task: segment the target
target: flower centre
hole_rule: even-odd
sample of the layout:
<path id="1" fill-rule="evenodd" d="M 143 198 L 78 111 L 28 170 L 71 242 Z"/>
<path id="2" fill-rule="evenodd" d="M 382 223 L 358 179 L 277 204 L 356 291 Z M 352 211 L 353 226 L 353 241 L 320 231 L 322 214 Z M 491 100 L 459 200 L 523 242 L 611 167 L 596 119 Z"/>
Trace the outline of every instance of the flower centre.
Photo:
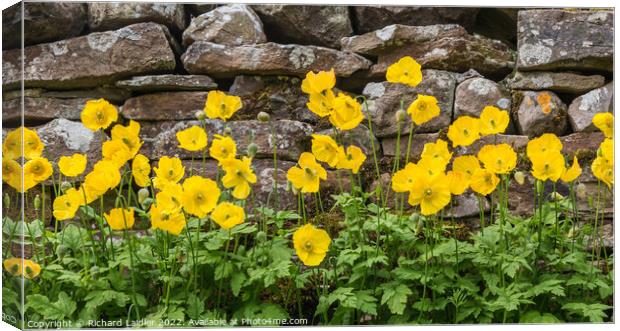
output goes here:
<path id="1" fill-rule="evenodd" d="M 304 245 L 305 249 L 309 251 L 312 250 L 312 243 L 310 241 L 306 241 Z"/>
<path id="2" fill-rule="evenodd" d="M 496 120 L 491 119 L 490 122 L 491 126 L 494 127 L 496 126 L 495 121 Z"/>
<path id="3" fill-rule="evenodd" d="M 104 112 L 98 111 L 96 115 L 98 123 L 99 122 L 103 122 L 104 120 L 105 115 L 102 113 Z"/>
<path id="4" fill-rule="evenodd" d="M 469 132 L 468 129 L 463 129 L 463 135 L 465 136 L 469 136 Z"/>
<path id="5" fill-rule="evenodd" d="M 429 188 L 427 188 L 424 193 L 426 197 L 428 197 L 432 196 L 433 193 L 431 189 Z"/>
<path id="6" fill-rule="evenodd" d="M 202 193 L 198 193 L 196 196 L 196 199 L 200 201 L 201 201 L 205 198 L 204 197 Z"/>

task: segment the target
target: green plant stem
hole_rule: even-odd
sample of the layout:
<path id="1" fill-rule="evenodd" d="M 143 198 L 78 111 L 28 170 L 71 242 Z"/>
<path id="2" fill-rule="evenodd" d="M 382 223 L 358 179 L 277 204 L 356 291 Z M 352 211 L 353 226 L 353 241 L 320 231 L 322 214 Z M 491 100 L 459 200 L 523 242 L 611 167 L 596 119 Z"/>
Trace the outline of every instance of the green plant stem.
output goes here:
<path id="1" fill-rule="evenodd" d="M 280 205 L 279 201 L 278 182 L 278 172 L 277 149 L 277 142 L 275 128 L 273 121 L 271 119 L 269 120 L 270 128 L 271 138 L 273 146 L 273 162 L 274 170 L 273 174 L 274 184 L 275 201 L 274 208 L 276 212 L 279 211 Z"/>

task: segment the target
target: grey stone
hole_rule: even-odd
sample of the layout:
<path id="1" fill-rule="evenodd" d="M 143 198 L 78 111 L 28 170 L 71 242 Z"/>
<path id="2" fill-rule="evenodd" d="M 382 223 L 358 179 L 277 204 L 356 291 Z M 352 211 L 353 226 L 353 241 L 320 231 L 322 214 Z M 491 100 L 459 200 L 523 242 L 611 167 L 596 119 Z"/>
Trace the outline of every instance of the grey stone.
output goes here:
<path id="1" fill-rule="evenodd" d="M 594 159 L 600 144 L 602 143 L 605 137 L 602 132 L 577 132 L 559 138 L 563 145 L 563 149 L 562 152 L 568 160 L 572 160 L 573 156 L 577 156 L 579 160 L 588 159 Z M 582 170 L 584 167 L 582 163 Z"/>
<path id="2" fill-rule="evenodd" d="M 368 110 L 374 124 L 374 133 L 379 138 L 397 136 L 397 123 L 394 115 L 400 108 L 402 100 L 405 111 L 419 94 L 436 96 L 441 111 L 440 115 L 416 128 L 417 133 L 436 132 L 446 127 L 451 123 L 456 81 L 453 74 L 449 72 L 436 70 L 423 70 L 423 80 L 417 87 L 413 88 L 405 85 L 386 82 L 368 84 L 364 89 L 363 93 L 366 97 Z M 401 125 L 401 134 L 407 134 L 411 127 L 411 120 L 409 115 Z"/>
<path id="3" fill-rule="evenodd" d="M 23 20 L 24 27 L 23 36 L 23 41 L 25 46 L 41 43 L 50 42 L 73 37 L 80 34 L 86 24 L 86 5 L 82 3 L 74 3 L 62 2 L 58 3 L 48 2 L 24 2 L 24 14 L 22 17 L 22 8 L 21 3 L 16 4 L 2 11 L 2 45 L 3 49 L 8 49 L 21 48 L 22 31 L 21 26 Z"/>
<path id="4" fill-rule="evenodd" d="M 478 195 L 472 192 L 468 191 L 460 195 L 452 196 L 451 203 L 446 208 L 445 206 L 444 218 L 462 218 L 480 215 L 480 203 L 482 203 L 482 210 L 487 213 L 490 209 L 490 204 L 486 198 L 479 200 Z"/>
<path id="5" fill-rule="evenodd" d="M 560 93 L 578 94 L 582 94 L 599 87 L 605 85 L 605 78 L 600 75 L 583 75 L 567 72 L 523 72 L 517 71 L 515 76 L 507 80 L 507 84 L 511 89 L 528 90 L 548 90 Z"/>
<path id="6" fill-rule="evenodd" d="M 290 43 L 323 46 L 333 48 L 339 48 L 341 38 L 351 35 L 353 32 L 349 15 L 349 8 L 345 6 L 323 5 L 309 5 L 305 6 L 295 5 L 257 5 L 253 7 L 262 20 L 270 41 L 285 43 Z"/>
<path id="7" fill-rule="evenodd" d="M 217 5 L 215 4 L 202 3 L 198 3 L 196 4 L 186 4 L 186 10 L 194 17 L 198 16 L 207 12 L 211 11 L 217 7 Z"/>
<path id="8" fill-rule="evenodd" d="M 230 128 L 232 138 L 236 141 L 238 154 L 241 155 L 245 154 L 248 145 L 253 142 L 258 146 L 256 158 L 269 158 L 273 157 L 274 141 L 276 145 L 278 159 L 296 161 L 301 153 L 308 150 L 310 137 L 313 131 L 312 127 L 308 124 L 296 121 L 286 120 L 279 120 L 274 123 L 275 131 L 275 139 L 271 139 L 271 129 L 269 123 L 263 123 L 256 120 L 246 120 L 225 122 L 217 120 L 206 120 L 206 132 L 211 142 L 215 134 L 223 134 L 226 127 Z M 177 154 L 180 158 L 189 159 L 193 156 L 198 159 L 203 155 L 199 152 L 192 153 L 178 148 L 178 142 L 176 138 L 176 133 L 193 125 L 201 125 L 198 121 L 176 122 L 169 130 L 161 131 L 148 145 L 145 141 L 144 152 L 149 158 L 158 159 L 163 156 Z"/>
<path id="9" fill-rule="evenodd" d="M 462 26 L 468 29 L 474 25 L 479 8 L 438 7 L 394 6 L 354 6 L 353 10 L 356 20 L 356 31 L 360 33 L 370 32 L 394 24 L 401 24 L 415 26 L 419 26 L 454 23 Z"/>
<path id="10" fill-rule="evenodd" d="M 66 89 L 87 88 L 106 84 L 125 77 L 150 73 L 172 71 L 175 66 L 175 59 L 167 39 L 165 26 L 153 23 L 139 23 L 114 31 L 92 33 L 88 35 L 50 43 L 25 47 L 23 81 L 26 88 L 39 87 L 54 89 Z M 21 67 L 21 50 L 3 51 L 3 89 L 18 89 L 22 76 Z"/>
<path id="11" fill-rule="evenodd" d="M 190 25 L 183 33 L 183 45 L 188 46 L 197 41 L 206 41 L 226 45 L 238 45 L 264 43 L 267 39 L 263 31 L 263 26 L 259 18 L 253 10 L 248 6 L 240 4 L 231 4 L 218 7 L 213 10 L 192 19 Z"/>
<path id="12" fill-rule="evenodd" d="M 49 121 L 57 118 L 61 118 L 79 121 L 81 112 L 84 106 L 89 99 L 80 98 L 66 99 L 43 97 L 24 97 L 24 119 L 27 123 L 33 121 Z M 2 104 L 3 112 L 3 123 L 9 122 L 12 123 L 20 123 L 22 114 L 21 99 L 12 99 L 10 100 L 3 100 Z"/>
<path id="13" fill-rule="evenodd" d="M 349 76 L 359 70 L 370 68 L 370 61 L 358 55 L 348 52 L 343 52 L 316 46 L 284 45 L 271 43 L 237 46 L 228 46 L 207 42 L 194 42 L 186 51 L 181 58 L 186 70 L 193 74 L 207 74 L 217 78 L 228 78 L 243 74 L 254 75 L 282 75 L 305 76 L 308 71 L 314 71 L 334 69 L 337 76 Z"/>
<path id="14" fill-rule="evenodd" d="M 545 9 L 543 10 L 523 10 L 519 12 L 518 21 L 518 56 L 517 67 L 521 70 L 559 70 L 564 69 L 613 71 L 614 30 L 613 26 L 614 16 L 613 11 L 601 10 L 579 10 Z"/>
<path id="15" fill-rule="evenodd" d="M 397 148 L 400 152 L 400 163 L 405 165 L 409 135 L 404 133 L 400 138 L 400 147 L 398 147 L 399 142 L 396 137 L 385 138 L 381 140 L 383 155 L 393 157 L 397 155 Z M 417 162 L 419 160 L 425 144 L 434 142 L 441 137 L 439 133 L 418 133 L 413 135 L 409 152 L 409 161 Z"/>
<path id="16" fill-rule="evenodd" d="M 497 83 L 491 80 L 483 78 L 472 78 L 460 83 L 456 88 L 454 104 L 454 118 L 463 115 L 478 117 L 482 111 L 486 106 L 494 106 L 504 110 L 511 110 L 511 97 L 510 93 Z"/>
<path id="17" fill-rule="evenodd" d="M 514 115 L 519 133 L 532 137 L 538 136 L 544 133 L 553 133 L 559 136 L 563 135 L 566 131 L 568 126 L 566 105 L 559 98 L 555 93 L 547 91 L 542 91 L 538 92 L 532 91 L 524 91 L 520 92 L 515 92 L 513 96 L 513 100 L 518 101 L 515 105 L 516 113 Z"/>
<path id="18" fill-rule="evenodd" d="M 613 89 L 614 91 L 613 81 L 603 87 L 591 91 L 573 100 L 568 109 L 568 116 L 570 124 L 574 132 L 589 131 L 599 131 L 592 123 L 592 119 L 597 113 L 608 112 L 613 112 Z"/>
<path id="19" fill-rule="evenodd" d="M 204 91 L 216 89 L 217 85 L 210 77 L 203 75 L 176 75 L 168 74 L 166 75 L 158 75 L 136 76 L 126 80 L 117 81 L 115 85 L 120 88 L 124 88 L 132 91 L 141 92 L 175 91 Z"/>
<path id="20" fill-rule="evenodd" d="M 88 3 L 88 26 L 93 31 L 101 31 L 117 29 L 131 24 L 145 22 L 152 22 L 165 25 L 170 29 L 176 31 L 182 31 L 186 28 L 185 11 L 182 4 L 144 3 L 108 3 L 98 2 L 96 3 Z"/>
<path id="21" fill-rule="evenodd" d="M 247 119 L 255 119 L 258 113 L 262 111 L 270 114 L 272 120 L 284 119 L 288 119 L 317 124 L 320 118 L 309 110 L 306 105 L 308 101 L 308 96 L 301 91 L 301 80 L 296 77 L 254 76 L 246 76 L 242 75 L 236 77 L 229 91 L 232 94 L 242 98 L 243 107 L 238 113 L 240 118 Z"/>
<path id="22" fill-rule="evenodd" d="M 128 99 L 123 105 L 121 109 L 121 115 L 126 118 L 140 121 L 144 120 L 149 121 L 160 121 L 196 119 L 195 114 L 198 111 L 203 111 L 208 93 L 204 92 L 182 91 L 184 92 L 163 92 L 141 95 Z"/>
<path id="23" fill-rule="evenodd" d="M 454 156 L 467 155 L 477 155 L 477 154 L 483 146 L 490 144 L 499 144 L 503 143 L 507 144 L 512 147 L 515 152 L 519 153 L 524 151 L 530 138 L 524 135 L 520 135 L 498 134 L 496 135 L 492 135 L 484 136 L 469 146 L 459 146 L 455 151 Z"/>
<path id="24" fill-rule="evenodd" d="M 378 76 L 384 75 L 389 65 L 394 63 L 404 56 L 410 56 L 417 60 L 424 68 L 463 72 L 473 69 L 486 76 L 502 76 L 510 72 L 514 65 L 510 49 L 501 42 L 476 35 L 471 35 L 463 28 L 457 25 L 410 26 L 396 24 L 388 26 L 376 31 L 356 36 L 341 39 L 342 49 L 362 54 L 378 56 L 377 63 L 371 69 L 372 74 Z"/>

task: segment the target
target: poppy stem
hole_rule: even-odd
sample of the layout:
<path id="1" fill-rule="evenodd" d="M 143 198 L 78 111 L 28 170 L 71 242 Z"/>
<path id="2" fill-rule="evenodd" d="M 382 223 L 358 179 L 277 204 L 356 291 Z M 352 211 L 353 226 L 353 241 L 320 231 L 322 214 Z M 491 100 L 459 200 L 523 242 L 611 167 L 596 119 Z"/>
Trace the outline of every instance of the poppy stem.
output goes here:
<path id="1" fill-rule="evenodd" d="M 278 173 L 277 150 L 277 143 L 275 127 L 272 120 L 270 118 L 269 122 L 270 128 L 271 139 L 273 146 L 273 162 L 274 170 L 273 174 L 274 186 L 275 201 L 274 208 L 276 212 L 279 211 L 280 204 L 279 203 L 278 180 Z"/>

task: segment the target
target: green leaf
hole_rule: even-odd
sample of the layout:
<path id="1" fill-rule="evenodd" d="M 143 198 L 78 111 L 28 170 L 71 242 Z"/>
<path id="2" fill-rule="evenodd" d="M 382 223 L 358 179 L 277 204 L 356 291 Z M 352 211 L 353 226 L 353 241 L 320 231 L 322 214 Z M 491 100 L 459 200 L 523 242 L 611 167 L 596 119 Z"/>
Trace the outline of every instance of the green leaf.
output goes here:
<path id="1" fill-rule="evenodd" d="M 371 295 L 371 290 L 365 290 L 363 291 L 359 291 L 355 292 L 357 303 L 356 308 L 365 313 L 369 315 L 377 315 L 377 298 Z"/>
<path id="2" fill-rule="evenodd" d="M 519 322 L 520 323 L 559 323 L 561 322 L 558 318 L 553 315 L 549 313 L 545 313 L 541 314 L 539 311 L 531 310 L 521 315 Z"/>
<path id="3" fill-rule="evenodd" d="M 560 297 L 566 296 L 562 285 L 563 281 L 562 280 L 554 279 L 548 279 L 530 288 L 527 292 L 527 297 L 535 297 L 542 294 L 546 293 L 550 293 Z"/>
<path id="4" fill-rule="evenodd" d="M 381 299 L 381 304 L 386 304 L 387 302 L 388 307 L 393 314 L 403 314 L 407 302 L 408 296 L 412 294 L 412 292 L 406 285 L 399 283 L 395 282 L 392 282 L 381 285 L 380 287 L 383 291 L 383 295 Z"/>
<path id="5" fill-rule="evenodd" d="M 54 302 L 50 302 L 48 298 L 45 296 L 37 294 L 29 295 L 26 300 L 26 305 L 27 309 L 30 308 L 35 312 L 42 315 L 45 319 L 54 320 L 62 320 L 71 316 L 77 307 L 76 303 L 64 292 L 60 292 L 58 296 L 58 301 Z"/>
<path id="6" fill-rule="evenodd" d="M 199 319 L 201 315 L 204 311 L 205 306 L 203 301 L 200 299 L 194 294 L 189 294 L 188 298 L 187 299 L 188 306 L 187 311 L 187 315 L 192 319 Z"/>
<path id="7" fill-rule="evenodd" d="M 125 293 L 112 290 L 99 290 L 97 291 L 91 291 L 85 296 L 84 300 L 86 301 L 85 308 L 90 309 L 96 309 L 102 306 L 107 303 L 114 303 L 118 307 L 124 307 L 131 298 Z"/>
<path id="8" fill-rule="evenodd" d="M 241 272 L 237 272 L 232 275 L 231 282 L 230 282 L 232 293 L 236 298 L 239 294 L 243 284 L 246 279 L 246 277 L 245 273 Z"/>
<path id="9" fill-rule="evenodd" d="M 592 304 L 580 303 L 568 303 L 561 307 L 563 309 L 569 311 L 569 314 L 575 314 L 587 318 L 591 322 L 603 322 L 607 315 L 604 311 L 613 308 L 613 307 L 607 305 L 596 303 Z"/>
<path id="10" fill-rule="evenodd" d="M 219 264 L 218 264 L 215 269 L 214 279 L 217 280 L 221 279 L 226 278 L 230 275 L 233 270 L 233 264 L 229 262 L 224 262 Z"/>

